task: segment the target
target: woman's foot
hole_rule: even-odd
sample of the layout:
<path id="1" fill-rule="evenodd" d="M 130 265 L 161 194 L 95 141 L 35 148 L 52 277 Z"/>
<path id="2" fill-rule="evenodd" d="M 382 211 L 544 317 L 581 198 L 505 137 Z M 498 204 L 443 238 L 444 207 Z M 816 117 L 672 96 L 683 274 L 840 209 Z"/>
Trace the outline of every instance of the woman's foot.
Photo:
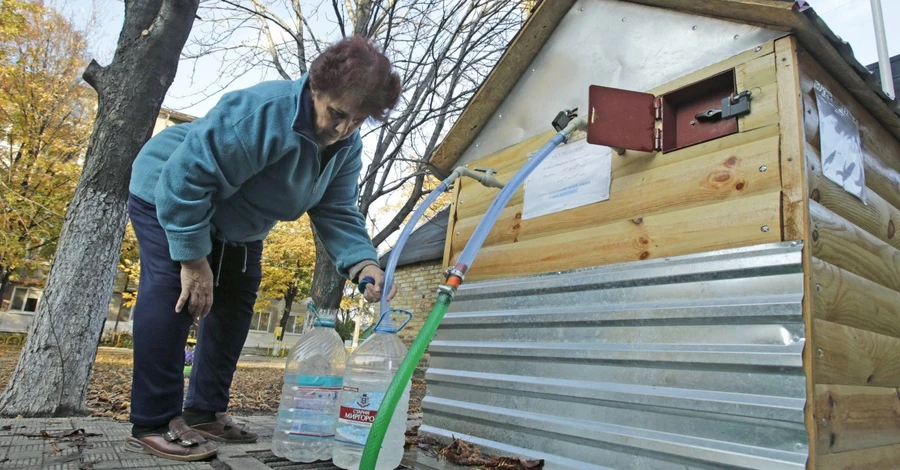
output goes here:
<path id="1" fill-rule="evenodd" d="M 257 441 L 258 435 L 248 430 L 245 424 L 233 421 L 231 415 L 226 412 L 215 412 L 215 421 L 191 425 L 191 428 L 201 435 L 211 440 L 226 443 L 251 443 Z"/>
<path id="2" fill-rule="evenodd" d="M 216 455 L 217 449 L 215 445 L 200 434 L 192 429 L 185 422 L 181 416 L 173 418 L 170 422 L 167 430 L 158 433 L 154 432 L 126 438 L 126 449 L 130 451 L 149 454 L 168 459 L 182 461 L 206 460 Z"/>

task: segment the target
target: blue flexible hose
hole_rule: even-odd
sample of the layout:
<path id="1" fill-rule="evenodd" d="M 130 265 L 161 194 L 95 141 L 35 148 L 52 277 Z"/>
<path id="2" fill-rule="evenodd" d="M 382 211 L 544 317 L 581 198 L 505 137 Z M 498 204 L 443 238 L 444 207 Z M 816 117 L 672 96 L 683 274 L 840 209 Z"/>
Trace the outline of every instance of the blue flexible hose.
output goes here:
<path id="1" fill-rule="evenodd" d="M 425 199 L 416 209 L 402 230 L 397 242 L 393 248 L 389 257 L 385 272 L 383 292 L 380 303 L 381 315 L 387 317 L 382 320 L 382 326 L 388 328 L 392 328 L 393 324 L 390 318 L 390 304 L 387 297 L 393 283 L 394 274 L 402 251 L 410 236 L 416 227 L 418 220 L 423 216 L 425 212 L 441 194 L 449 190 L 450 185 L 456 176 L 451 176 L 440 183 Z"/>
<path id="2" fill-rule="evenodd" d="M 386 431 L 404 389 L 428 345 L 431 341 L 452 299 L 452 295 L 442 291 L 439 296 L 421 331 L 412 344 L 385 394 L 369 433 L 361 459 L 359 470 L 374 470 L 376 465 Z M 517 172 L 496 197 L 467 244 L 456 266 L 465 274 L 484 242 L 499 215 L 517 189 L 542 161 L 575 130 L 584 127 L 585 121 L 578 117 L 549 141 Z M 391 284 L 394 270 L 401 251 L 417 219 L 414 215 L 391 254 L 386 275 L 385 293 Z M 428 198 L 416 212 L 420 216 L 434 199 Z M 389 312 L 386 301 L 382 297 L 382 312 Z"/>
<path id="3" fill-rule="evenodd" d="M 514 194 L 527 178 L 553 150 L 567 139 L 568 133 L 564 129 L 551 138 L 538 152 L 532 156 L 501 190 L 485 214 L 482 218 L 459 258 L 456 266 L 464 274 L 470 268 L 475 257 L 483 245 L 488 235 L 500 214 Z"/>

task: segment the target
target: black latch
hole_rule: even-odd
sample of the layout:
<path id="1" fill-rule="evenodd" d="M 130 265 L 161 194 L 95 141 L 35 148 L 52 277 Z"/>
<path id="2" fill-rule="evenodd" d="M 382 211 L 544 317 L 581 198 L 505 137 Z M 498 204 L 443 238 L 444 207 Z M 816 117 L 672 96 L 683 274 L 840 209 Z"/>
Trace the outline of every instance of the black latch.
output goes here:
<path id="1" fill-rule="evenodd" d="M 563 130 L 569 123 L 573 119 L 577 117 L 577 108 L 570 110 L 564 110 L 558 113 L 552 122 L 553 128 L 558 132 Z"/>
<path id="2" fill-rule="evenodd" d="M 752 92 L 748 90 L 722 99 L 721 104 L 721 109 L 711 109 L 695 115 L 696 119 L 701 122 L 714 122 L 725 119 L 742 116 L 750 113 L 750 103 Z"/>

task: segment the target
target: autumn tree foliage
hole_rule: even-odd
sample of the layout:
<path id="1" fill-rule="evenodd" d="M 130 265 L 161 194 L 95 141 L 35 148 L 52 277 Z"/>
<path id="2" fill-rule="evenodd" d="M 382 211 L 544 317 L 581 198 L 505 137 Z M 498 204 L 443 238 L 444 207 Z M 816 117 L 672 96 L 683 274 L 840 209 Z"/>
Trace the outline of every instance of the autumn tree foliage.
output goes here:
<path id="1" fill-rule="evenodd" d="M 262 264 L 263 276 L 255 309 L 257 311 L 263 311 L 269 308 L 272 300 L 283 300 L 284 304 L 279 321 L 282 336 L 290 316 L 291 310 L 295 301 L 304 299 L 310 295 L 316 252 L 312 229 L 308 217 L 304 216 L 294 222 L 281 222 L 271 231 L 265 242 Z"/>
<path id="2" fill-rule="evenodd" d="M 70 69 L 83 72 L 83 78 L 97 93 L 95 122 L 84 155 L 81 174 L 66 211 L 47 281 L 18 362 L 0 399 L 0 416 L 68 416 L 86 413 L 85 399 L 91 370 L 112 294 L 126 220 L 126 205 L 131 164 L 140 149 L 150 136 L 164 96 L 176 73 L 179 56 L 190 32 L 199 2 L 195 0 L 145 0 L 124 2 L 124 22 L 112 61 L 105 66 L 93 61 L 83 70 L 83 58 L 69 68 L 63 60 L 55 70 L 59 76 Z M 29 22 L 26 14 L 26 31 L 33 26 L 35 33 L 51 34 L 65 30 L 65 24 L 55 22 L 53 13 L 43 8 L 44 16 Z M 52 40 L 43 44 L 47 55 L 66 45 L 83 41 L 77 34 L 70 39 Z M 44 149 L 46 142 L 24 131 L 30 139 L 25 149 Z M 60 147 L 63 161 L 76 161 L 82 152 Z M 23 58 L 22 49 L 11 48 L 13 54 L 5 59 L 4 64 L 18 63 Z M 51 100 L 44 99 L 52 110 L 68 88 L 61 87 Z M 66 133 L 71 126 L 58 126 L 54 135 Z M 50 60 L 39 56 L 34 66 L 42 66 Z M 72 112 L 93 110 L 93 106 L 86 104 Z M 33 88 L 25 86 L 25 93 L 33 93 Z"/>
<path id="3" fill-rule="evenodd" d="M 2 0 L 0 26 L 0 173 L 0 289 L 5 289 L 9 281 L 19 277 L 39 279 L 44 277 L 27 275 L 47 265 L 54 253 L 68 203 L 72 198 L 80 173 L 79 161 L 85 152 L 93 123 L 96 95 L 79 77 L 87 64 L 85 36 L 57 12 L 39 3 L 22 3 Z"/>

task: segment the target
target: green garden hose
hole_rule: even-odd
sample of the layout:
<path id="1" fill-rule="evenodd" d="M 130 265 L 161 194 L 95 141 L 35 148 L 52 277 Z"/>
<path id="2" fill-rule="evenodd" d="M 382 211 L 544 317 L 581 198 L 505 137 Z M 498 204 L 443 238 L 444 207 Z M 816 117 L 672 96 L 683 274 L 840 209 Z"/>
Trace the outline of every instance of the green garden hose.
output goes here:
<path id="1" fill-rule="evenodd" d="M 374 470 L 386 432 L 401 397 L 427 347 L 434 336 L 452 300 L 451 295 L 441 291 L 436 302 L 420 332 L 412 343 L 408 352 L 384 395 L 383 400 L 370 430 L 360 464 L 360 470 Z"/>

